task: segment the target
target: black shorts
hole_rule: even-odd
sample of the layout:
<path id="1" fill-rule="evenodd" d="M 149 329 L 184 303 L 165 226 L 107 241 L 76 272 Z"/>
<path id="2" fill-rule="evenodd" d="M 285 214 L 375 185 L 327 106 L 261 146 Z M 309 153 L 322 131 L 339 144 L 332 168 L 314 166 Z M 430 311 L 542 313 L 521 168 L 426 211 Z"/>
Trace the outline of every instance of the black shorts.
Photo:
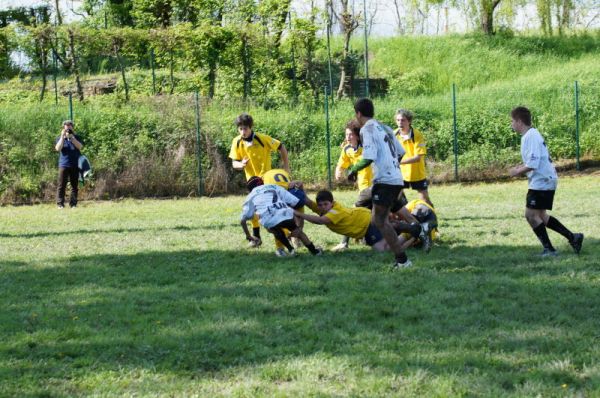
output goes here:
<path id="1" fill-rule="evenodd" d="M 269 230 L 282 229 L 286 229 L 290 231 L 290 232 L 293 231 L 298 228 L 298 227 L 293 218 L 292 219 L 288 219 L 281 222 L 275 226 L 271 228 L 269 228 Z"/>
<path id="2" fill-rule="evenodd" d="M 403 189 L 404 188 L 405 189 L 412 188 L 413 190 L 420 191 L 427 191 L 429 183 L 428 185 L 428 179 L 422 179 L 424 180 L 414 181 L 404 181 Z"/>
<path id="3" fill-rule="evenodd" d="M 372 207 L 372 187 L 369 187 L 359 192 L 359 196 L 357 200 L 354 205 L 356 207 L 363 207 L 371 209 Z"/>
<path id="4" fill-rule="evenodd" d="M 383 206 L 390 208 L 394 203 L 398 201 L 398 198 L 402 191 L 402 185 L 395 185 L 375 183 L 372 188 L 372 199 L 373 203 L 378 205 Z"/>
<path id="5" fill-rule="evenodd" d="M 372 246 L 379 241 L 383 239 L 383 236 L 379 230 L 371 223 L 368 228 L 364 238 L 365 238 L 365 241 L 368 246 Z"/>
<path id="6" fill-rule="evenodd" d="M 553 202 L 555 191 L 553 190 L 535 190 L 529 189 L 527 193 L 526 200 L 526 207 L 531 209 L 548 210 L 552 210 Z"/>

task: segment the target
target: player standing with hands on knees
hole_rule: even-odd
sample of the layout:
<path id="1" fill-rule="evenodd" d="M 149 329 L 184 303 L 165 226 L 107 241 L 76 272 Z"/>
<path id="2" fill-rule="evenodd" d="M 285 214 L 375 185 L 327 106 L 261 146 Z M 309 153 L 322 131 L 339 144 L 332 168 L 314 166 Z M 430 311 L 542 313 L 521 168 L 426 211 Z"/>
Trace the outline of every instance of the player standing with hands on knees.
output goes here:
<path id="1" fill-rule="evenodd" d="M 372 222 L 381 233 L 395 256 L 395 269 L 406 268 L 412 265 L 398 239 L 397 234 L 389 220 L 391 206 L 401 193 L 403 185 L 402 175 L 399 166 L 400 159 L 404 156 L 404 151 L 395 136 L 393 130 L 374 119 L 374 104 L 369 98 L 361 98 L 354 103 L 355 116 L 361 127 L 360 134 L 363 147 L 363 159 L 349 168 L 350 172 L 348 178 L 354 181 L 358 172 L 373 163 L 374 175 L 372 191 Z"/>
<path id="2" fill-rule="evenodd" d="M 526 107 L 515 107 L 511 113 L 512 120 L 511 125 L 513 130 L 522 135 L 521 142 L 521 156 L 524 163 L 510 169 L 509 174 L 514 177 L 526 174 L 529 182 L 526 203 L 525 217 L 543 246 L 542 257 L 556 256 L 557 253 L 550 240 L 546 228 L 552 229 L 566 238 L 576 253 L 580 252 L 584 236 L 582 233 L 573 233 L 568 229 L 557 219 L 547 214 L 547 210 L 552 210 L 554 195 L 557 187 L 558 177 L 543 138 L 537 129 L 532 128 L 531 113 Z"/>
<path id="3" fill-rule="evenodd" d="M 63 128 L 55 143 L 55 150 L 60 153 L 58 164 L 59 169 L 58 173 L 57 206 L 60 210 L 64 208 L 66 186 L 68 181 L 71 186 L 71 192 L 69 204 L 71 208 L 76 208 L 78 200 L 78 176 L 79 178 L 78 162 L 83 143 L 82 139 L 74 133 L 73 123 L 70 119 L 63 122 Z"/>

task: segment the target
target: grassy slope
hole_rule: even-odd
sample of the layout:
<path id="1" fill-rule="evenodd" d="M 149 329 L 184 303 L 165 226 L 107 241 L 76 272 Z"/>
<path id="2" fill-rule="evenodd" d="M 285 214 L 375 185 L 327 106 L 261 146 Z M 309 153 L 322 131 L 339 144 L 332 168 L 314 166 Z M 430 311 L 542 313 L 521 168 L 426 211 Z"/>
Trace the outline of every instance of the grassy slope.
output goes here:
<path id="1" fill-rule="evenodd" d="M 486 39 L 476 36 L 375 38 L 370 41 L 372 75 L 389 77 L 393 87 L 388 98 L 377 100 L 377 117 L 392 126 L 394 110 L 401 106 L 416 111 L 415 125 L 423 130 L 428 140 L 428 156 L 437 164 L 431 178 L 443 180 L 452 174 L 453 140 L 451 82 L 457 82 L 459 171 L 463 179 L 494 175 L 494 171 L 518 160 L 518 137 L 510 131 L 507 114 L 517 104 L 527 105 L 533 110 L 535 124 L 545 136 L 553 157 L 573 159 L 576 153 L 573 99 L 573 81 L 578 80 L 581 86 L 580 107 L 581 154 L 591 156 L 600 155 L 600 141 L 597 132 L 600 127 L 600 56 L 597 32 L 589 36 L 557 38 L 523 37 Z M 86 150 L 94 165 L 101 186 L 107 186 L 102 180 L 129 180 L 112 172 L 136 175 L 134 168 L 138 159 L 159 159 L 144 167 L 154 178 L 147 179 L 148 187 L 137 181 L 132 184 L 142 188 L 118 187 L 109 192 L 94 192 L 95 197 L 116 197 L 134 195 L 186 195 L 195 190 L 194 116 L 191 96 L 149 98 L 144 94 L 133 94 L 132 103 L 122 104 L 122 93 L 115 96 L 92 97 L 84 104 L 75 103 L 75 117 L 79 127 L 89 139 Z M 58 107 L 53 106 L 53 94 L 42 104 L 35 103 L 37 81 L 23 80 L 0 85 L 0 187 L 0 201 L 15 202 L 51 198 L 55 173 L 56 155 L 51 149 L 60 121 L 68 116 L 68 105 L 63 97 Z M 214 147 L 210 164 L 205 157 L 205 174 L 218 192 L 230 192 L 237 182 L 229 180 L 221 186 L 212 182 L 224 180 L 224 172 L 209 175 L 220 164 L 215 158 L 226 160 L 233 131 L 231 120 L 244 109 L 255 115 L 257 129 L 281 139 L 292 152 L 292 167 L 296 176 L 303 179 L 323 181 L 327 178 L 325 119 L 321 108 L 302 107 L 273 109 L 245 105 L 240 101 L 227 98 L 202 108 L 202 129 Z M 336 161 L 338 144 L 343 138 L 343 127 L 353 113 L 351 101 L 343 100 L 331 109 L 332 162 Z M 137 71 L 139 87 L 151 90 L 151 74 Z M 182 164 L 173 164 L 174 155 L 183 143 L 187 151 Z M 121 136 L 127 137 L 132 146 L 122 146 Z M 358 36 L 353 44 L 354 49 L 363 48 Z M 174 173 L 182 177 L 174 184 L 169 176 Z M 67 81 L 58 84 L 65 89 Z"/>
<path id="2" fill-rule="evenodd" d="M 77 210 L 56 211 L 53 206 L 0 207 L 0 339 L 0 396 L 66 396 L 89 395 L 116 396 L 290 396 L 531 396 L 598 395 L 600 391 L 600 322 L 594 312 L 600 305 L 597 286 L 600 281 L 597 227 L 600 220 L 596 190 L 600 177 L 561 178 L 554 212 L 566 225 L 587 235 L 583 254 L 574 256 L 564 240 L 550 233 L 562 256 L 552 261 L 535 258 L 540 246 L 522 218 L 525 185 L 523 181 L 502 184 L 434 186 L 431 193 L 440 213 L 442 241 L 427 255 L 411 250 L 415 268 L 399 273 L 389 272 L 390 254 L 378 255 L 354 244 L 349 252 L 313 258 L 304 251 L 294 260 L 275 259 L 270 243 L 257 251 L 245 250 L 237 220 L 241 197 L 169 201 L 84 202 Z M 328 247 L 338 242 L 338 237 L 312 224 L 306 230 L 315 242 Z M 355 192 L 335 193 L 342 202 L 352 203 Z"/>

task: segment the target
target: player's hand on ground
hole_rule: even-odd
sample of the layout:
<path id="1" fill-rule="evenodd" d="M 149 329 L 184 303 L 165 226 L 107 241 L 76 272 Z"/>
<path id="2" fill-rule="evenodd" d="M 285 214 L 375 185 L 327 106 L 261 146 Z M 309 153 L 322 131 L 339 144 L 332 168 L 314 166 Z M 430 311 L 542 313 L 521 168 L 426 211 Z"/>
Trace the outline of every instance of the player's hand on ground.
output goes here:
<path id="1" fill-rule="evenodd" d="M 246 238 L 249 242 L 253 242 L 257 243 L 261 240 L 257 237 L 255 236 L 247 236 Z"/>

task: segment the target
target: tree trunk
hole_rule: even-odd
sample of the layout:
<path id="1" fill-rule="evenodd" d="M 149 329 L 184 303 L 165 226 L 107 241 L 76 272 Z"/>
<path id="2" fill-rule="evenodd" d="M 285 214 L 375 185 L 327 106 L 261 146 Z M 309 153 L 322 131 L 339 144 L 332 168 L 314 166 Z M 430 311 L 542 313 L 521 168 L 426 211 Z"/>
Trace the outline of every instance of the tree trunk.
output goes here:
<path id="1" fill-rule="evenodd" d="M 242 54 L 241 54 L 243 62 L 243 98 L 246 99 L 251 95 L 251 77 L 252 73 L 251 69 L 250 50 L 247 36 L 244 34 L 242 41 Z"/>
<path id="2" fill-rule="evenodd" d="M 347 66 L 347 60 L 349 51 L 349 47 L 352 31 L 346 31 L 344 34 L 344 45 L 342 57 L 342 61 L 340 67 L 340 81 L 337 92 L 337 99 L 341 99 L 345 93 L 346 78 L 347 72 L 346 68 Z"/>
<path id="3" fill-rule="evenodd" d="M 59 4 L 59 0 L 55 0 L 55 9 L 56 15 L 57 25 L 62 25 L 63 23 L 62 16 L 60 12 Z"/>
<path id="4" fill-rule="evenodd" d="M 75 47 L 75 42 L 73 30 L 69 29 L 68 31 L 69 43 L 69 47 L 71 54 L 71 62 L 70 64 L 71 68 L 71 72 L 74 73 L 75 77 L 78 96 L 80 101 L 84 101 L 84 95 L 79 72 L 79 68 L 77 64 L 77 59 Z"/>
<path id="5" fill-rule="evenodd" d="M 174 56 L 172 48 L 170 51 L 170 60 L 169 64 L 170 68 L 170 94 L 172 95 L 174 92 L 175 83 L 174 80 Z"/>
<path id="6" fill-rule="evenodd" d="M 208 77 L 209 87 L 208 94 L 209 98 L 213 99 L 215 92 L 216 81 L 217 71 L 217 63 L 212 59 L 210 60 L 209 61 L 209 68 Z"/>
<path id="7" fill-rule="evenodd" d="M 497 7 L 501 0 L 494 0 L 490 2 L 487 0 L 483 0 L 482 4 L 481 26 L 482 31 L 487 35 L 493 35 L 494 33 L 493 20 L 493 16 L 495 8 Z"/>
<path id="8" fill-rule="evenodd" d="M 126 78 L 125 71 L 125 67 L 122 58 L 120 54 L 120 49 L 118 44 L 113 44 L 113 48 L 115 56 L 117 60 L 122 77 L 124 85 L 125 93 L 125 99 L 127 103 L 129 100 L 129 95 L 128 84 Z"/>

